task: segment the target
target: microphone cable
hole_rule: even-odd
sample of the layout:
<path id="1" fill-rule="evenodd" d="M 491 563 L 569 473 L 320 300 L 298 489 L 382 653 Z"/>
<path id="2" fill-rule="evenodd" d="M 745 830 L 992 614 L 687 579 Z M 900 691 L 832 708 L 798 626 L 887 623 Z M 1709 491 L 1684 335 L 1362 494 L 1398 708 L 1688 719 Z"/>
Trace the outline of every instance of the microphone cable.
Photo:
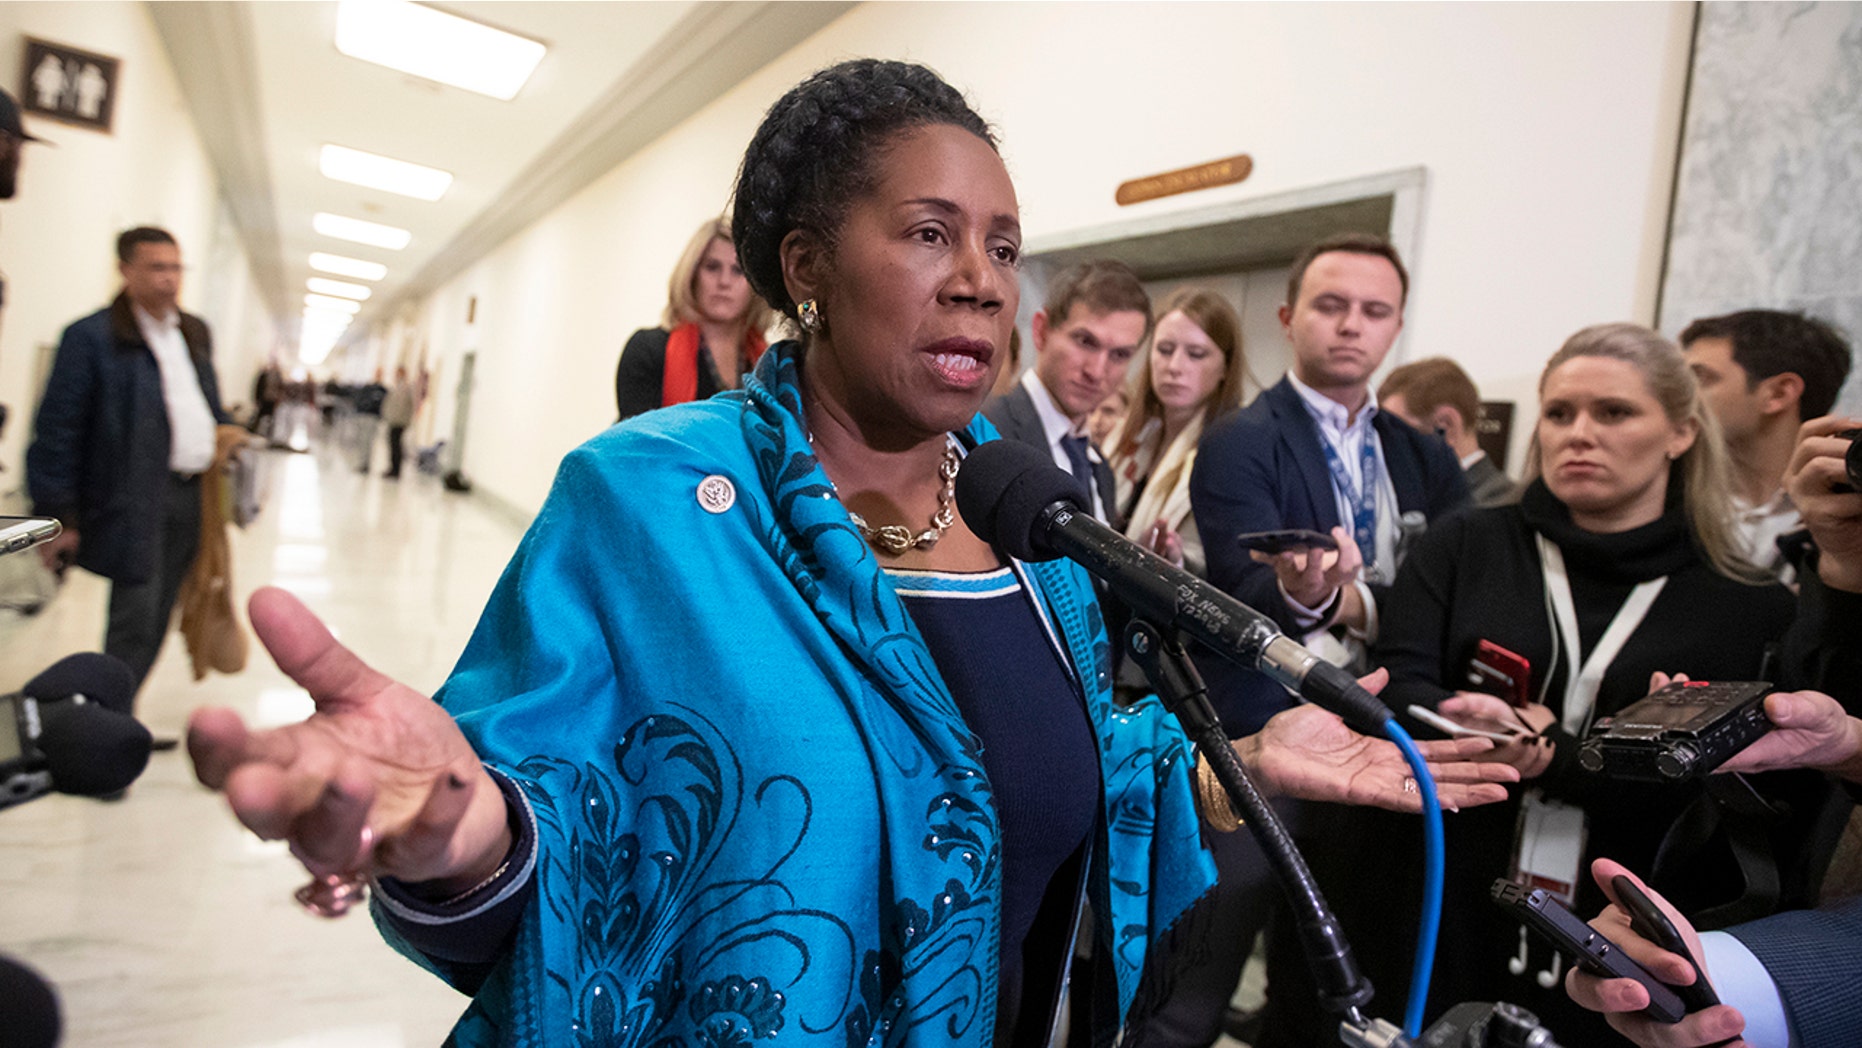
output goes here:
<path id="1" fill-rule="evenodd" d="M 1421 1036 L 1424 1013 L 1429 993 L 1441 917 L 1445 875 L 1444 823 L 1435 783 L 1419 750 L 1406 730 L 1392 716 L 1383 726 L 1385 735 L 1401 751 L 1415 778 L 1423 809 L 1424 849 L 1424 877 L 1422 907 L 1414 957 L 1414 965 L 1404 1021 L 1405 1034 L 1413 1039 Z"/>

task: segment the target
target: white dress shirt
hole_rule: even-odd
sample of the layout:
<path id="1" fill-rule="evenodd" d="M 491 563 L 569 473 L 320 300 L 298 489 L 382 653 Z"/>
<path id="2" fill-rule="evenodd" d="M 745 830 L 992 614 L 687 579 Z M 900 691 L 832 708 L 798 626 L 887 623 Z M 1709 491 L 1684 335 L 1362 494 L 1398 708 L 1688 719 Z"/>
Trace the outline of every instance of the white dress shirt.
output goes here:
<path id="1" fill-rule="evenodd" d="M 1794 573 L 1777 546 L 1778 538 L 1803 528 L 1801 515 L 1781 486 L 1768 501 L 1754 506 L 1737 494 L 1732 495 L 1732 517 L 1743 547 L 1742 553 L 1751 563 L 1772 573 L 1787 583 L 1794 581 Z"/>
<path id="2" fill-rule="evenodd" d="M 1789 1018 L 1776 984 L 1761 962 L 1734 936 L 1725 932 L 1712 931 L 1700 933 L 1702 948 L 1701 965 L 1709 974 L 1717 995 L 1722 1002 L 1739 1010 L 1747 1023 L 1741 1038 L 1750 1048 L 1790 1048 L 1796 1041 L 1791 1035 Z"/>
<path id="3" fill-rule="evenodd" d="M 1077 427 L 1056 404 L 1034 369 L 1030 368 L 1021 374 L 1020 381 L 1027 391 L 1041 421 L 1050 452 L 1057 465 L 1072 475 L 1072 463 L 1061 443 L 1062 438 L 1068 436 L 1088 436 L 1084 423 Z M 1093 516 L 1103 522 L 1110 521 L 1109 508 L 1103 505 L 1103 500 L 1094 477 L 1083 478 L 1091 495 Z M 1087 450 L 1089 461 L 1096 465 L 1102 461 L 1099 451 L 1088 438 Z"/>
<path id="4" fill-rule="evenodd" d="M 131 307 L 139 328 L 157 363 L 161 376 L 170 434 L 169 470 L 189 475 L 201 474 L 210 466 L 215 452 L 216 421 L 208 405 L 186 343 L 179 329 L 179 313 L 172 312 L 165 318 L 157 319 L 138 306 Z"/>
<path id="5" fill-rule="evenodd" d="M 1287 378 L 1318 427 L 1321 436 L 1337 453 L 1348 477 L 1362 490 L 1362 458 L 1365 440 L 1372 441 L 1377 450 L 1377 476 L 1371 479 L 1376 491 L 1375 554 L 1374 579 L 1385 582 L 1394 580 L 1400 512 L 1381 442 L 1371 422 L 1378 408 L 1369 395 L 1354 420 L 1347 408 L 1304 384 L 1289 370 Z M 1378 634 L 1378 610 L 1365 576 L 1355 582 L 1366 616 L 1363 632 L 1352 630 L 1354 644 L 1336 648 L 1324 630 L 1340 604 L 1335 600 L 1327 608 L 1309 608 L 1288 596 L 1282 586 L 1282 594 L 1300 625 L 1312 631 L 1306 637 L 1308 645 L 1317 645 L 1323 657 L 1340 665 L 1355 663 Z M 1349 494 L 1341 488 L 1328 467 L 1327 478 L 1334 495 L 1338 518 L 1347 530 L 1352 531 L 1356 507 Z"/>

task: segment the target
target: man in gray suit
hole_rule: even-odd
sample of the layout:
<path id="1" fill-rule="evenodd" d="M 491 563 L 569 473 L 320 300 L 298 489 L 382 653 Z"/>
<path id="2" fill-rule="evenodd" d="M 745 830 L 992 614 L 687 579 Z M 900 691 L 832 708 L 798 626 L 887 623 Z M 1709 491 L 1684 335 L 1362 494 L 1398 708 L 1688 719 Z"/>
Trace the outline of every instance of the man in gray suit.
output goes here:
<path id="1" fill-rule="evenodd" d="M 1112 471 L 1087 434 L 1086 425 L 1093 408 L 1123 383 L 1129 366 L 1151 325 L 1150 300 L 1136 274 L 1123 263 L 1099 259 L 1064 269 L 1050 284 L 1044 307 L 1034 315 L 1031 326 L 1035 365 L 1022 375 L 1016 387 L 984 404 L 983 413 L 1005 437 L 1048 450 L 1058 465 L 1080 479 L 1094 516 L 1112 523 L 1118 514 Z"/>
<path id="2" fill-rule="evenodd" d="M 1458 457 L 1475 505 L 1492 506 L 1511 500 L 1516 486 L 1479 446 L 1476 430 L 1481 411 L 1479 393 L 1467 373 L 1449 358 L 1435 357 L 1412 362 L 1392 370 L 1379 387 L 1377 396 L 1380 408 L 1402 419 L 1421 433 L 1438 433 Z"/>

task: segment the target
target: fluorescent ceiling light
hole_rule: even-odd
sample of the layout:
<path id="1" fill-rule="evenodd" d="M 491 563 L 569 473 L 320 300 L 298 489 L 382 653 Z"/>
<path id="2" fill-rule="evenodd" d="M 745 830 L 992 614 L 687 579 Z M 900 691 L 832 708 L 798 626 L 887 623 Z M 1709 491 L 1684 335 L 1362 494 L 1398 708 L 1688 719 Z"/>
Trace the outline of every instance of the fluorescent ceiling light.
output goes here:
<path id="1" fill-rule="evenodd" d="M 452 174 L 446 171 L 332 144 L 324 144 L 321 149 L 320 168 L 322 174 L 332 179 L 428 201 L 436 201 L 444 194 L 453 179 Z"/>
<path id="2" fill-rule="evenodd" d="M 352 315 L 360 311 L 361 306 L 359 302 L 353 300 L 312 293 L 305 296 L 305 303 L 308 308 L 307 313 L 312 309 L 335 313 L 339 312 L 345 315 Z"/>
<path id="3" fill-rule="evenodd" d="M 313 216 L 313 228 L 319 234 L 393 250 L 404 249 L 411 240 L 411 233 L 407 230 L 357 219 L 319 212 Z"/>
<path id="4" fill-rule="evenodd" d="M 315 366 L 325 361 L 348 325 L 348 318 L 342 314 L 329 312 L 314 308 L 306 308 L 300 327 L 299 357 L 307 366 Z"/>
<path id="5" fill-rule="evenodd" d="M 529 78 L 546 51 L 544 44 L 425 6 L 399 0 L 346 0 L 338 4 L 335 46 L 342 54 L 503 100 L 512 99 Z"/>
<path id="6" fill-rule="evenodd" d="M 309 257 L 309 264 L 312 269 L 336 275 L 365 280 L 381 280 L 386 274 L 387 268 L 384 264 L 322 252 L 312 252 Z"/>
<path id="7" fill-rule="evenodd" d="M 320 277 L 311 277 L 306 281 L 310 292 L 361 301 L 371 297 L 371 289 L 363 285 Z"/>

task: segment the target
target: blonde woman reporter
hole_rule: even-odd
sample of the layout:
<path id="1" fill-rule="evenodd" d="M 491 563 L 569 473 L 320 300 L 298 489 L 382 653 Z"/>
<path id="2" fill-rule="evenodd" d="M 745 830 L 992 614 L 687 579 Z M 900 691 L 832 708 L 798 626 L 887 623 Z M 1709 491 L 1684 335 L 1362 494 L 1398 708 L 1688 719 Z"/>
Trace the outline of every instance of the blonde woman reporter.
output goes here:
<path id="1" fill-rule="evenodd" d="M 765 349 L 764 331 L 773 315 L 763 300 L 752 289 L 739 262 L 728 219 L 711 219 L 702 224 L 690 239 L 671 277 L 662 326 L 635 331 L 624 348 L 616 372 L 617 409 L 621 421 L 656 408 L 708 398 L 721 391 L 738 389 Z"/>
<path id="2" fill-rule="evenodd" d="M 1117 519 L 1127 535 L 1195 574 L 1204 574 L 1205 558 L 1190 506 L 1189 482 L 1198 444 L 1208 422 L 1241 404 L 1245 372 L 1239 316 L 1223 297 L 1207 289 L 1185 287 L 1173 292 L 1162 302 L 1148 350 L 1134 380 L 1130 408 L 1108 443 L 1117 489 Z"/>

